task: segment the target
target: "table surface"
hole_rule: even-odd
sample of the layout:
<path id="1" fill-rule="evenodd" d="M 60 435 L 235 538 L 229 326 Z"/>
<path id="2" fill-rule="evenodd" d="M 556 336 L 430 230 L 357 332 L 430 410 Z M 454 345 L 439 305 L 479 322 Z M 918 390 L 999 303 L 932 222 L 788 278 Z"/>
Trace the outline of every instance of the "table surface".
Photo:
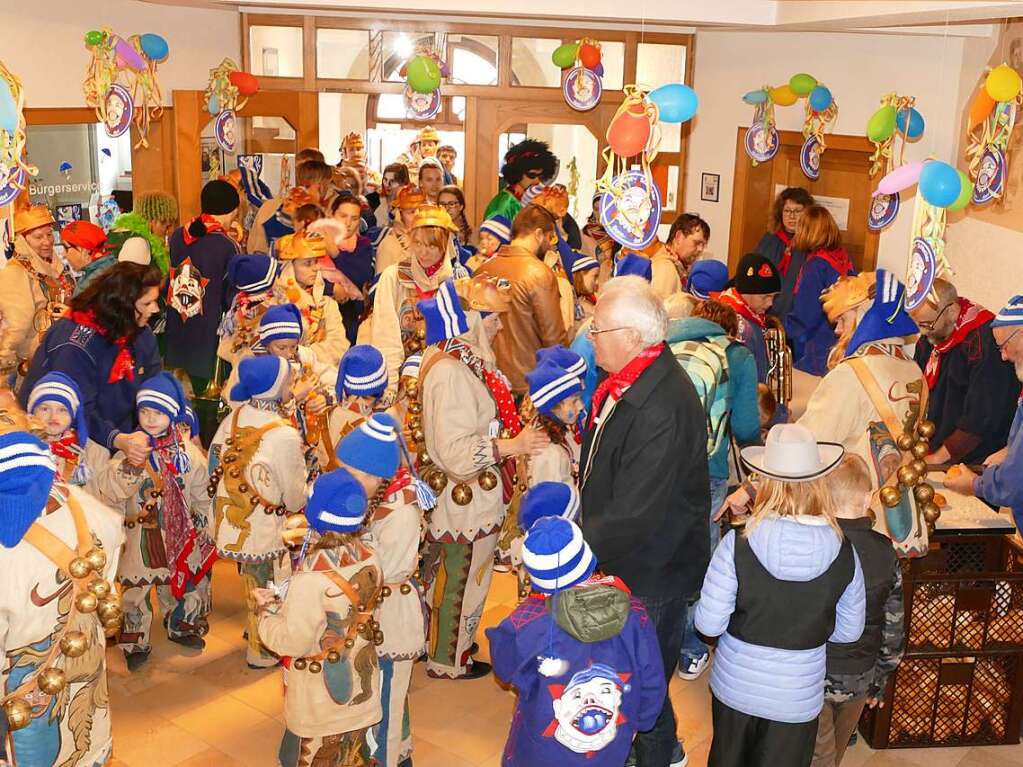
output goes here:
<path id="1" fill-rule="evenodd" d="M 1015 529 L 1011 514 L 1007 508 L 997 512 L 983 501 L 973 496 L 967 496 L 943 487 L 944 471 L 928 473 L 928 481 L 932 483 L 936 491 L 946 498 L 949 505 L 941 509 L 941 515 L 936 524 L 936 530 L 943 532 L 949 532 L 982 530 L 1011 532 Z"/>

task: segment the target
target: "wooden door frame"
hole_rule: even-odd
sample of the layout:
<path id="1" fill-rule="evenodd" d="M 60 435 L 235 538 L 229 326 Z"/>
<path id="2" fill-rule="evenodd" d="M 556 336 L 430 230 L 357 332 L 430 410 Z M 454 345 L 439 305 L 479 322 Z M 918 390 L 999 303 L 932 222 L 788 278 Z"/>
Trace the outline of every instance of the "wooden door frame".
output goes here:
<path id="1" fill-rule="evenodd" d="M 742 256 L 742 233 L 745 227 L 754 223 L 744 220 L 743 212 L 748 178 L 753 166 L 745 150 L 745 136 L 749 127 L 739 127 L 737 133 L 733 182 L 732 208 L 730 222 L 728 263 L 730 274 Z M 864 137 L 839 134 L 828 134 L 826 138 L 827 149 L 844 150 L 864 153 L 868 157 L 874 152 L 874 145 Z M 879 242 L 879 233 L 868 228 L 864 246 L 864 262 L 876 264 Z M 800 131 L 778 131 L 779 141 L 779 151 L 782 146 L 801 146 L 805 140 Z M 757 226 L 762 226 L 767 222 L 760 222 Z"/>

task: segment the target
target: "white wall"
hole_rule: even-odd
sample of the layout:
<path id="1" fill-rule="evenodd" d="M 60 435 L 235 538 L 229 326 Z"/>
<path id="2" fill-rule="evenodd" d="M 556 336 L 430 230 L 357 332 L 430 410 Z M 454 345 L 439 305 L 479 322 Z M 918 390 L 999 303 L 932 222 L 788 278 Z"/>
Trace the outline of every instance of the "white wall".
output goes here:
<path id="1" fill-rule="evenodd" d="M 158 76 L 164 104 L 171 104 L 171 91 L 177 89 L 205 89 L 210 69 L 215 68 L 224 57 L 232 57 L 240 64 L 240 18 L 236 12 L 157 5 L 131 0 L 102 0 L 95 2 L 80 0 L 49 0 L 27 3 L 2 0 L 2 27 L 7 30 L 1 55 L 6 66 L 22 79 L 28 107 L 68 107 L 85 105 L 81 85 L 91 57 L 83 42 L 87 31 L 107 26 L 114 32 L 125 37 L 150 32 L 160 34 L 169 42 L 169 59 L 158 67 Z"/>
<path id="2" fill-rule="evenodd" d="M 808 72 L 831 89 L 840 107 L 833 133 L 864 136 L 866 124 L 884 94 L 891 92 L 916 96 L 916 103 L 927 124 L 923 139 L 907 148 L 907 160 L 919 160 L 931 154 L 944 161 L 953 161 L 958 122 L 957 100 L 964 42 L 957 38 L 890 35 L 699 31 L 695 40 L 695 87 L 701 99 L 690 140 L 685 208 L 700 213 L 712 226 L 710 250 L 718 259 L 727 260 L 737 128 L 750 125 L 754 108 L 743 103 L 740 96 L 765 84 L 780 85 L 797 72 Z M 902 276 L 906 266 L 913 199 L 908 199 L 898 220 L 881 235 L 878 264 Z M 775 107 L 778 129 L 801 130 L 804 115 L 801 102 L 789 107 Z M 700 201 L 700 185 L 702 172 L 721 174 L 719 203 Z"/>

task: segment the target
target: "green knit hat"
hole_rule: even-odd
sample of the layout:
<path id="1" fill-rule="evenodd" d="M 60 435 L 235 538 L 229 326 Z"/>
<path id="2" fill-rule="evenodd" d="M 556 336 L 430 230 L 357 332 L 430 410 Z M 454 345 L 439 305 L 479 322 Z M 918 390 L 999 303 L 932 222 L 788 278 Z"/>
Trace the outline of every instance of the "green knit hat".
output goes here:
<path id="1" fill-rule="evenodd" d="M 137 195 L 134 200 L 133 211 L 141 216 L 147 221 L 177 222 L 178 218 L 178 205 L 176 199 L 171 195 L 161 192 L 150 192 Z"/>

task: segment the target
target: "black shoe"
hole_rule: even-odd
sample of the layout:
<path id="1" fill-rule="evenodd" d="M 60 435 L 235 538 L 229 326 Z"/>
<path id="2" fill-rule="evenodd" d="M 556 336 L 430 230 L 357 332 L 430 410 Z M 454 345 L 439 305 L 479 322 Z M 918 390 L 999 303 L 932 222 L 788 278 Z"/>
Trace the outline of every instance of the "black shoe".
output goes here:
<path id="1" fill-rule="evenodd" d="M 476 679 L 481 678 L 491 673 L 492 669 L 491 664 L 479 660 L 473 659 L 468 667 L 467 673 L 456 679 Z"/>
<path id="2" fill-rule="evenodd" d="M 134 672 L 144 664 L 149 659 L 150 651 L 146 650 L 136 650 L 138 651 L 126 652 L 125 655 L 126 664 L 129 672 Z"/>
<path id="3" fill-rule="evenodd" d="M 474 642 L 471 646 L 469 650 L 469 655 L 472 656 L 476 655 L 479 651 L 479 644 Z"/>
<path id="4" fill-rule="evenodd" d="M 203 638 L 197 635 L 190 634 L 178 637 L 169 637 L 170 641 L 190 649 L 201 651 L 205 648 L 205 642 Z"/>
<path id="5" fill-rule="evenodd" d="M 672 755 L 669 767 L 687 767 L 688 763 L 688 757 L 681 741 L 678 741 Z"/>

